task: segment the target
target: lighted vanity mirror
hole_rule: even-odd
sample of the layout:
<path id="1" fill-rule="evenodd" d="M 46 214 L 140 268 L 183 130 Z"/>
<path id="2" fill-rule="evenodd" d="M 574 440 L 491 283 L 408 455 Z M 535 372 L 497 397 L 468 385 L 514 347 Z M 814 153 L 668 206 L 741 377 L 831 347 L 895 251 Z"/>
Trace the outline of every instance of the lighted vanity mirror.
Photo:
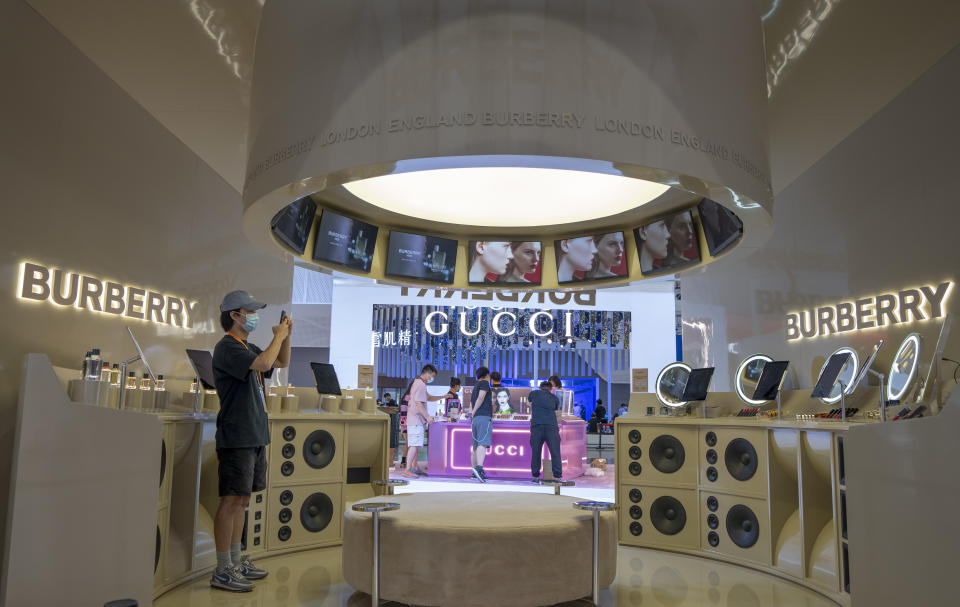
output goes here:
<path id="1" fill-rule="evenodd" d="M 755 406 L 763 405 L 767 401 L 751 399 L 748 395 L 754 395 L 763 370 L 766 364 L 773 361 L 772 357 L 762 354 L 755 354 L 748 357 L 741 362 L 737 370 L 735 378 L 735 387 L 738 395 L 745 403 Z"/>
<path id="2" fill-rule="evenodd" d="M 825 404 L 833 404 L 839 401 L 841 397 L 841 388 L 844 388 L 844 394 L 848 396 L 852 394 L 856 388 L 857 384 L 859 360 L 858 356 L 855 350 L 847 346 L 836 349 L 824 363 L 820 371 L 820 376 L 822 376 L 831 357 L 837 354 L 849 353 L 849 356 L 841 368 L 833 387 L 828 396 L 819 399 Z"/>
<path id="3" fill-rule="evenodd" d="M 681 400 L 688 379 L 691 371 L 691 367 L 681 362 L 675 362 L 664 367 L 659 374 L 656 381 L 655 388 L 656 394 L 661 403 L 669 407 L 680 407 L 688 404 Z"/>
<path id="4" fill-rule="evenodd" d="M 888 401 L 900 401 L 912 388 L 916 379 L 920 355 L 921 339 L 919 334 L 911 333 L 902 342 L 894 358 L 889 374 L 886 397 Z"/>

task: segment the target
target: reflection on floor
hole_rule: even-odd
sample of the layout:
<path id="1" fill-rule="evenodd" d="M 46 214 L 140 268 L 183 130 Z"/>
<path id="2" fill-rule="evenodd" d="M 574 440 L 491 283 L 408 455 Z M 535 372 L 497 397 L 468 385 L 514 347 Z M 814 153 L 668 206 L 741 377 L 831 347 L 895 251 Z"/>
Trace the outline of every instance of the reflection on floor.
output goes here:
<path id="1" fill-rule="evenodd" d="M 609 607 L 835 607 L 834 603 L 808 590 L 781 579 L 713 560 L 621 546 L 618 555 L 618 571 L 613 587 L 601 592 L 601 605 Z M 342 578 L 340 564 L 340 549 L 335 547 L 257 560 L 271 574 L 265 579 L 254 583 L 254 592 L 235 594 L 211 589 L 207 577 L 167 593 L 154 603 L 155 607 L 367 607 L 370 603 L 369 596 L 355 592 Z"/>
<path id="2" fill-rule="evenodd" d="M 526 480 L 491 480 L 486 483 L 467 478 L 431 477 L 426 475 L 416 479 L 410 479 L 410 485 L 397 488 L 396 493 L 442 492 L 449 491 L 502 491 L 544 493 L 552 493 L 555 489 L 551 486 L 537 486 Z M 615 471 L 613 465 L 609 465 L 603 477 L 581 476 L 574 479 L 575 486 L 562 488 L 563 495 L 591 500 L 615 501 L 615 492 L 614 487 Z M 398 471 L 391 471 L 390 479 L 404 479 Z"/>

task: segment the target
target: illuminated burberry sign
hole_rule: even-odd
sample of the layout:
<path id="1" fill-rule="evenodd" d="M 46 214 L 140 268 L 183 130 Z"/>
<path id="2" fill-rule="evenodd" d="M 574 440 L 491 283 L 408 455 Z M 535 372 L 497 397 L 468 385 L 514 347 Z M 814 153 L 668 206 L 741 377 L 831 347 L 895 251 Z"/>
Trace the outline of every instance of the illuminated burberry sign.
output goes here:
<path id="1" fill-rule="evenodd" d="M 186 328 L 190 328 L 199 303 L 137 287 L 99 279 L 95 277 L 23 261 L 21 265 L 20 280 L 17 296 L 21 299 L 41 302 L 46 301 L 59 306 L 70 306 L 95 312 L 120 316 Z"/>
<path id="2" fill-rule="evenodd" d="M 930 285 L 859 299 L 830 306 L 823 306 L 786 315 L 787 341 L 826 336 L 841 333 L 905 324 L 943 317 L 946 313 L 946 304 L 953 282 L 944 282 L 937 285 Z"/>

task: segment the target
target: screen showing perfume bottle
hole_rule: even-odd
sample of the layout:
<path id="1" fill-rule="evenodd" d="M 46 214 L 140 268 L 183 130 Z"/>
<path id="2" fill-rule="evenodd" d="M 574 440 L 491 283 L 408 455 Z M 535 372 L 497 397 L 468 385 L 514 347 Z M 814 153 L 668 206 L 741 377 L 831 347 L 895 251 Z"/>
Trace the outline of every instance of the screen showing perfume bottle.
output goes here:
<path id="1" fill-rule="evenodd" d="M 275 236 L 300 255 L 304 253 L 313 223 L 316 211 L 316 203 L 308 196 L 295 201 L 282 209 L 271 219 L 271 228 Z"/>
<path id="2" fill-rule="evenodd" d="M 541 241 L 477 241 L 471 240 L 468 244 L 468 284 L 514 283 L 536 285 L 541 284 Z"/>
<path id="3" fill-rule="evenodd" d="M 392 276 L 410 278 L 426 281 L 449 284 L 453 282 L 457 251 L 457 240 L 392 231 L 390 233 L 385 274 Z"/>
<path id="4" fill-rule="evenodd" d="M 628 275 L 623 232 L 610 232 L 558 240 L 554 243 L 557 266 L 558 282 L 562 284 L 585 281 L 596 281 L 620 278 Z"/>
<path id="5" fill-rule="evenodd" d="M 378 230 L 376 226 L 327 210 L 323 210 L 321 216 L 312 259 L 318 261 L 339 264 L 358 271 L 366 273 L 370 272 Z"/>
<path id="6" fill-rule="evenodd" d="M 641 273 L 647 275 L 674 270 L 700 262 L 701 258 L 696 227 L 690 210 L 685 210 L 634 229 L 634 235 L 640 259 Z"/>

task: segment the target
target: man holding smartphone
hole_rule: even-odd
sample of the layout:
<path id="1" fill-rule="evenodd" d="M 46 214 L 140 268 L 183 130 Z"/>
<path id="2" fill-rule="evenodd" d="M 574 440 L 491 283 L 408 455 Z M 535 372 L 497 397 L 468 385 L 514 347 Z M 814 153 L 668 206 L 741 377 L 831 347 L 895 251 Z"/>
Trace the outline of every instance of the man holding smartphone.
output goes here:
<path id="1" fill-rule="evenodd" d="M 241 554 L 241 542 L 246 510 L 251 493 L 266 489 L 266 447 L 270 441 L 263 379 L 271 376 L 274 368 L 288 367 L 290 359 L 290 335 L 292 320 L 284 315 L 277 326 L 272 327 L 273 339 L 265 351 L 246 340 L 259 324 L 258 312 L 267 305 L 256 300 L 247 291 L 233 291 L 225 296 L 221 305 L 220 323 L 226 334 L 215 347 L 213 357 L 213 374 L 221 406 L 216 423 L 216 446 L 219 465 L 218 471 L 220 503 L 213 522 L 218 564 L 209 583 L 214 588 L 236 592 L 252 591 L 251 580 L 265 578 L 267 572 L 255 566 L 247 555 Z"/>

